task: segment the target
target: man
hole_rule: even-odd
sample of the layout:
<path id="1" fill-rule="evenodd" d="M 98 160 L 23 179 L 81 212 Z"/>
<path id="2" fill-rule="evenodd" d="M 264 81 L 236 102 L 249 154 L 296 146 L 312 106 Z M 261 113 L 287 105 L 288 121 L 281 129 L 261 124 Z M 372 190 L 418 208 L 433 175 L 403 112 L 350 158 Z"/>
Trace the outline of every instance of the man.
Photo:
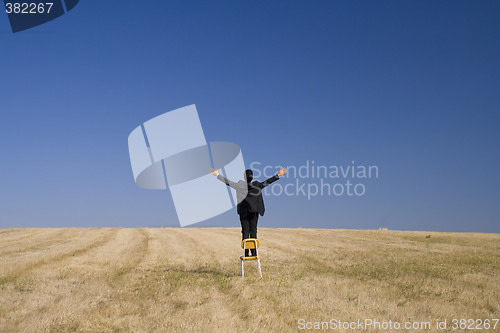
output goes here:
<path id="1" fill-rule="evenodd" d="M 262 189 L 277 180 L 288 171 L 283 168 L 278 173 L 278 174 L 262 182 L 257 181 L 253 181 L 253 171 L 249 169 L 246 170 L 244 175 L 245 181 L 240 180 L 240 181 L 236 183 L 231 181 L 219 174 L 217 170 L 211 169 L 211 173 L 227 185 L 236 190 L 237 194 L 237 212 L 239 215 L 242 228 L 242 239 L 253 238 L 257 238 L 257 227 L 258 215 L 264 216 L 265 208 L 262 193 Z M 252 248 L 252 256 L 256 256 L 256 250 Z M 248 256 L 248 251 L 246 248 L 245 252 L 245 256 Z"/>

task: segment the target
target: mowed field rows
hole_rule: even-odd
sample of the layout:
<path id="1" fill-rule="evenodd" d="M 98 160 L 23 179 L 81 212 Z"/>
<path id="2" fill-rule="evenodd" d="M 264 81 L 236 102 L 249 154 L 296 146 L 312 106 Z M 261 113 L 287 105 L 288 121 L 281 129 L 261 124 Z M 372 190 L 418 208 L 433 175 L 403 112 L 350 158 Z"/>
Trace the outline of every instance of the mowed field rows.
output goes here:
<path id="1" fill-rule="evenodd" d="M 437 319 L 491 319 L 500 317 L 500 234 L 300 229 L 273 229 L 259 228 L 263 278 L 258 277 L 255 261 L 245 264 L 245 278 L 240 277 L 240 230 L 236 228 L 52 229 L 14 229 L 0 229 L 0 332 L 297 332 L 300 322 L 349 321 L 369 319 L 398 322 L 433 322 Z M 363 331 L 381 331 L 367 326 Z"/>

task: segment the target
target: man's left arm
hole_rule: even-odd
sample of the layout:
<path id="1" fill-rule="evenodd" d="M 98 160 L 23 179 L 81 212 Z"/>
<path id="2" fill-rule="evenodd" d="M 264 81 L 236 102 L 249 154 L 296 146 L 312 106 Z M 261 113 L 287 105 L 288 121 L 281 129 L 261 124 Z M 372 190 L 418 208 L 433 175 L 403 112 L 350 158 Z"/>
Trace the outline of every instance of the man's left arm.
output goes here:
<path id="1" fill-rule="evenodd" d="M 286 169 L 282 168 L 278 173 L 278 174 L 268 179 L 261 183 L 261 188 L 263 188 L 269 185 L 279 179 L 280 176 L 284 175 L 287 171 Z"/>

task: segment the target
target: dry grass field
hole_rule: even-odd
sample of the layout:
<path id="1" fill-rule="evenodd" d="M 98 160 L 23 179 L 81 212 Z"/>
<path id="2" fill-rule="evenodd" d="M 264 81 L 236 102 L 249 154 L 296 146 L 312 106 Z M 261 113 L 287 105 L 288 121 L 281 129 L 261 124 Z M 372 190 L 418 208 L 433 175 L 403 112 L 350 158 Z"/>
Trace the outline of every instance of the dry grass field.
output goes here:
<path id="1" fill-rule="evenodd" d="M 434 322 L 439 318 L 448 320 L 448 330 L 438 330 L 433 326 L 431 332 L 452 331 L 449 322 L 455 318 L 476 319 L 500 318 L 500 234 L 303 229 L 273 229 L 259 228 L 260 250 L 262 260 L 263 280 L 257 276 L 256 262 L 246 263 L 244 279 L 240 277 L 240 230 L 236 228 L 93 229 L 20 229 L 0 229 L 0 332 L 298 332 L 300 318 L 304 323 L 325 322 L 335 318 L 344 321 L 371 319 L 398 322 Z M 382 330 L 365 327 L 361 332 L 381 331 L 426 332 L 430 330 Z M 500 332 L 500 323 L 495 330 L 478 330 Z"/>

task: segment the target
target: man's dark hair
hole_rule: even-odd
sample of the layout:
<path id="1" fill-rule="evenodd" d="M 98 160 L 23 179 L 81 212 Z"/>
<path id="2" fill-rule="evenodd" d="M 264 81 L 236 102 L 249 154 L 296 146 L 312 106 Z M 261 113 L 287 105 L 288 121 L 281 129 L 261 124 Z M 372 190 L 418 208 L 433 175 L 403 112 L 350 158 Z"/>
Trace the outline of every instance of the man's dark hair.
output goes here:
<path id="1" fill-rule="evenodd" d="M 244 175 L 245 179 L 249 184 L 253 179 L 253 171 L 249 169 L 248 169 L 244 171 L 246 172 L 245 173 Z"/>

